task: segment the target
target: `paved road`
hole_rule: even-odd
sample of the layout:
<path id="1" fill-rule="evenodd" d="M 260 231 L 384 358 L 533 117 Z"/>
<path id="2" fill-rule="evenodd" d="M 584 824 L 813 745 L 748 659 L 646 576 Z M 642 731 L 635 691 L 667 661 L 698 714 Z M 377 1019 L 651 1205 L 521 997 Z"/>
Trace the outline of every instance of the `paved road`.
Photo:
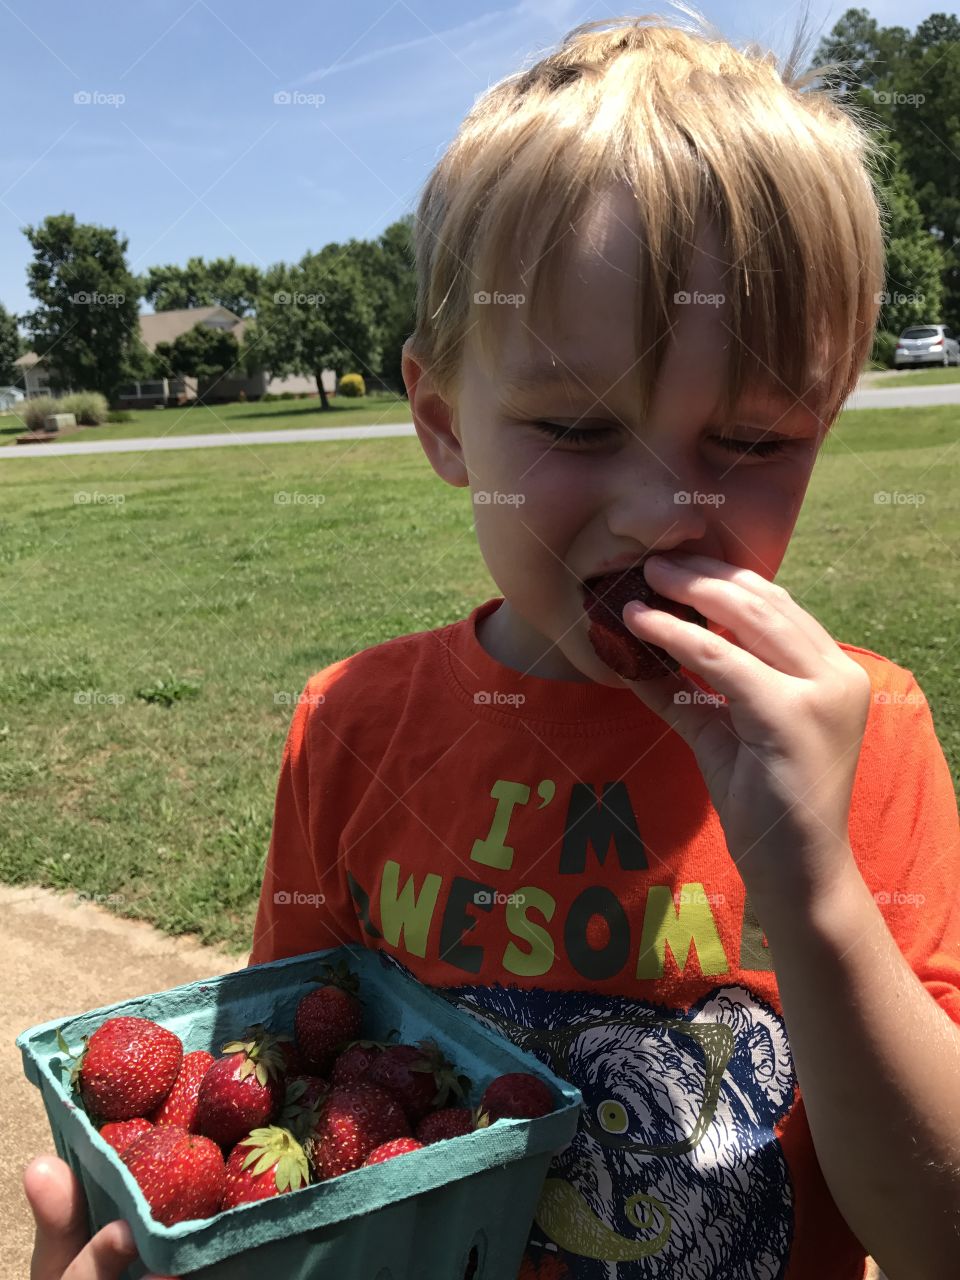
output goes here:
<path id="1" fill-rule="evenodd" d="M 845 403 L 844 409 L 911 407 L 946 404 L 960 404 L 960 382 L 952 384 L 911 386 L 885 388 L 881 385 L 859 386 Z"/>
<path id="2" fill-rule="evenodd" d="M 0 447 L 0 461 L 26 457 L 78 455 L 226 447 L 237 445 L 260 445 L 410 436 L 416 434 L 412 422 L 366 426 L 318 427 L 262 431 L 228 432 L 221 434 L 187 435 L 121 439 L 100 441 L 84 440 Z M 876 385 L 858 388 L 844 405 L 848 409 L 908 407 L 944 404 L 960 404 L 960 383 L 912 387 L 886 388 Z"/>
<path id="3" fill-rule="evenodd" d="M 59 456 L 226 447 L 237 445 L 255 445 L 316 442 L 415 435 L 413 423 L 368 426 L 324 427 L 237 432 L 217 434 L 167 436 L 138 438 L 57 442 L 0 447 L 0 460 L 18 457 Z"/>

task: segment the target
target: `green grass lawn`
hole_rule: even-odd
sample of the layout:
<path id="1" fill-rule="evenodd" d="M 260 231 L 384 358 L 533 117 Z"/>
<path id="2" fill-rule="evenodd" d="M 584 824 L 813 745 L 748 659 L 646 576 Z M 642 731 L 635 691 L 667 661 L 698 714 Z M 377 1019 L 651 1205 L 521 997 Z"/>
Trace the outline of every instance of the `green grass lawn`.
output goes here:
<path id="1" fill-rule="evenodd" d="M 173 453 L 27 459 L 7 464 L 0 528 L 0 597 L 6 614 L 0 640 L 0 879 L 113 896 L 110 909 L 241 949 L 248 945 L 269 831 L 280 755 L 294 700 L 310 674 L 342 656 L 393 636 L 453 621 L 496 592 L 475 545 L 469 496 L 434 477 L 416 440 L 399 439 Z M 932 705 L 942 743 L 956 775 L 960 764 L 960 723 L 954 677 L 959 634 L 956 546 L 960 535 L 960 422 L 949 407 L 846 413 L 819 461 L 796 534 L 778 580 L 838 638 L 883 653 L 915 671 Z M 924 494 L 924 504 L 876 503 L 876 492 Z M 277 493 L 304 495 L 299 501 L 276 503 Z"/>
<path id="2" fill-rule="evenodd" d="M 384 393 L 354 399 L 338 396 L 330 397 L 331 411 L 321 411 L 318 397 L 283 401 L 236 403 L 221 405 L 150 409 L 132 411 L 132 421 L 124 423 L 110 423 L 65 434 L 63 439 L 80 441 L 237 432 L 324 426 L 362 425 L 411 421 L 407 399 Z M 20 417 L 14 414 L 0 415 L 0 445 L 15 445 L 16 437 L 26 429 Z"/>

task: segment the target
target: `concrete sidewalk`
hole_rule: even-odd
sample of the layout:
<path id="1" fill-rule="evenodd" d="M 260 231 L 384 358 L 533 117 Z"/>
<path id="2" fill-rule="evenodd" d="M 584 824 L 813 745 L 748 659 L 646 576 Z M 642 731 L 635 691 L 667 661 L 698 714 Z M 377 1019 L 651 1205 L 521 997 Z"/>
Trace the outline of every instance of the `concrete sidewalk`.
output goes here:
<path id="1" fill-rule="evenodd" d="M 0 1074 L 5 1082 L 4 1105 L 0 1113 L 0 1143 L 7 1156 L 0 1171 L 0 1237 L 4 1244 L 3 1275 L 13 1280 L 28 1277 L 33 1240 L 33 1219 L 22 1190 L 21 1172 L 30 1159 L 42 1152 L 55 1152 L 40 1093 L 24 1076 L 21 1055 L 14 1043 L 17 1034 L 43 1021 L 245 967 L 249 954 L 232 955 L 183 939 L 172 939 L 145 923 L 121 919 L 103 908 L 77 900 L 77 896 L 34 887 L 14 888 L 0 885 L 0 909 L 5 925 L 4 968 L 4 999 L 0 1012 Z"/>

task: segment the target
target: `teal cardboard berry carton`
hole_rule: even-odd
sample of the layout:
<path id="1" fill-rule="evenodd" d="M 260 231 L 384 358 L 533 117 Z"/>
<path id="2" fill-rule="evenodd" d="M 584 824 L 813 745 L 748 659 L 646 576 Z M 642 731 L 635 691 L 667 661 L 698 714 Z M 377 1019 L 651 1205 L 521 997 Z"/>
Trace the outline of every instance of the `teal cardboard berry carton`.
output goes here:
<path id="1" fill-rule="evenodd" d="M 255 1273 L 295 1280 L 462 1280 L 471 1254 L 476 1260 L 475 1280 L 514 1280 L 551 1160 L 570 1143 L 576 1131 L 583 1095 L 530 1055 L 417 980 L 387 954 L 357 946 L 346 946 L 262 965 L 37 1025 L 18 1036 L 26 1077 L 40 1089 L 58 1153 L 80 1178 L 88 1202 L 91 1234 L 118 1217 L 130 1223 L 143 1265 L 128 1270 L 127 1280 L 138 1280 L 147 1271 L 198 1280 L 231 1280 Z M 57 1042 L 59 1030 L 73 1049 L 110 1017 L 146 1017 L 178 1034 L 186 1053 L 202 1048 L 214 1053 L 254 1022 L 291 1034 L 296 1006 L 323 962 L 346 962 L 359 979 L 365 1037 L 384 1040 L 393 1028 L 407 1044 L 430 1036 L 473 1084 L 466 1103 L 476 1107 L 487 1082 L 510 1071 L 536 1074 L 552 1088 L 557 1104 L 554 1112 L 534 1120 L 500 1120 L 489 1127 L 263 1201 L 238 1206 L 209 1218 L 165 1226 L 155 1220 L 134 1178 L 112 1146 L 102 1139 L 70 1088 L 71 1061 Z"/>

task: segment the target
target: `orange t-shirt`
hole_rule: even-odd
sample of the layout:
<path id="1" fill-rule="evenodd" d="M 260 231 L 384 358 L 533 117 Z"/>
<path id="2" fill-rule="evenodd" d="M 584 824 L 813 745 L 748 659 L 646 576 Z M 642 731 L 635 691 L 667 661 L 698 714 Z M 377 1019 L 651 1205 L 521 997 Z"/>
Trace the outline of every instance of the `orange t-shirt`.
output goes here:
<path id="1" fill-rule="evenodd" d="M 283 758 L 251 964 L 352 942 L 384 950 L 419 978 L 532 1052 L 584 1092 L 581 1127 L 572 1143 L 553 1160 L 528 1246 L 525 1273 L 552 1280 L 630 1280 L 673 1275 L 801 1280 L 861 1280 L 865 1254 L 833 1202 L 816 1160 L 768 949 L 693 756 L 686 744 L 628 690 L 521 675 L 494 661 L 477 642 L 476 622 L 501 604 L 495 597 L 455 624 L 391 640 L 333 664 L 309 681 L 294 714 Z M 843 647 L 871 676 L 874 693 L 856 774 L 849 829 L 854 856 L 902 952 L 933 998 L 960 1024 L 960 830 L 951 778 L 924 698 L 910 672 L 867 650 Z"/>

